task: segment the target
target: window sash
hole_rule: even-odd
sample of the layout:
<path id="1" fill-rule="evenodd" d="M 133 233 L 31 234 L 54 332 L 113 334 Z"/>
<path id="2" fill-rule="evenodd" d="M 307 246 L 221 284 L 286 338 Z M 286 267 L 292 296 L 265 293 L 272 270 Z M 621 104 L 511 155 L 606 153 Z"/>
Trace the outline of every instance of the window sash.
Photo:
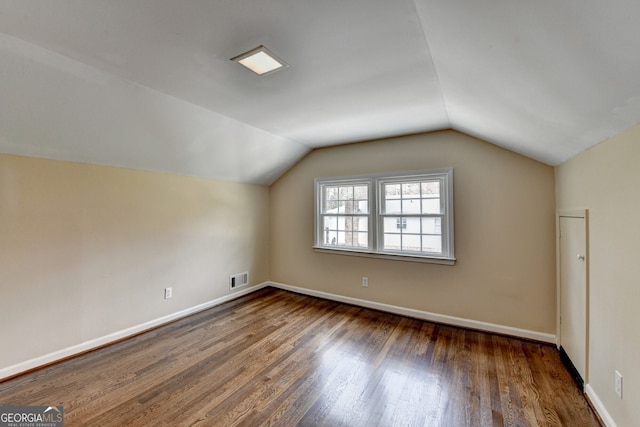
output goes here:
<path id="1" fill-rule="evenodd" d="M 332 247 L 340 247 L 362 249 L 369 249 L 369 231 L 368 222 L 369 220 L 367 215 L 344 215 L 322 214 L 322 230 L 324 233 L 323 246 Z"/>
<path id="2" fill-rule="evenodd" d="M 440 256 L 447 252 L 447 236 L 444 230 L 446 226 L 446 217 L 444 214 L 416 215 L 404 215 L 390 214 L 386 215 L 380 214 L 378 237 L 378 244 L 379 252 L 399 254 L 408 253 L 420 255 L 436 256 Z M 440 219 L 439 229 L 440 233 L 425 231 L 425 225 L 423 219 L 435 219 Z M 420 238 L 420 249 L 410 249 L 409 243 L 405 249 L 404 238 Z M 398 236 L 401 242 L 400 248 L 393 248 L 391 244 L 387 245 L 385 239 L 388 236 Z M 426 244 L 431 238 L 438 238 L 440 250 L 429 250 L 424 248 L 431 248 Z M 397 219 L 407 219 L 407 226 L 399 229 L 396 227 Z M 386 222 L 385 219 L 391 219 L 394 226 L 385 229 Z M 418 230 L 410 226 L 410 222 L 417 223 Z"/>

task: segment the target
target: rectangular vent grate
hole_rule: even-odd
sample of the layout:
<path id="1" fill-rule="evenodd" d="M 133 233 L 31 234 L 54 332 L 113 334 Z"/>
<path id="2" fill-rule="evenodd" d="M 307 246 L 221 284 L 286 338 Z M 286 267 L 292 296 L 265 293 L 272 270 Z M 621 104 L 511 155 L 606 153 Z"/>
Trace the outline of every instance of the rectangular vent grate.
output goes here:
<path id="1" fill-rule="evenodd" d="M 235 289 L 240 287 L 245 286 L 249 283 L 248 276 L 248 272 L 243 272 L 245 273 L 241 273 L 230 276 L 229 281 L 230 289 Z"/>

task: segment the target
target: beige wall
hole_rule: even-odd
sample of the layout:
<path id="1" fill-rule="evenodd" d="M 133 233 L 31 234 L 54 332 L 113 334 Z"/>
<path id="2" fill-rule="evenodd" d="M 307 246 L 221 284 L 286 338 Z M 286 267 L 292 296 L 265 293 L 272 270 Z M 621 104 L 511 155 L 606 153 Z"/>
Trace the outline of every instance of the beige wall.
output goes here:
<path id="1" fill-rule="evenodd" d="M 589 208 L 590 335 L 588 376 L 590 386 L 618 426 L 640 426 L 640 334 L 638 330 L 640 323 L 640 225 L 640 126 L 637 126 L 593 148 L 556 168 L 556 183 L 557 205 L 559 209 Z M 614 392 L 614 370 L 620 371 L 624 379 L 624 400 L 619 399 Z"/>
<path id="2" fill-rule="evenodd" d="M 270 190 L 271 221 L 270 280 L 284 284 L 403 307 L 534 331 L 555 334 L 556 325 L 554 185 L 553 168 L 454 131 L 432 133 L 315 150 L 273 184 Z M 360 174 L 428 169 L 454 167 L 455 237 L 457 262 L 455 266 L 438 265 L 316 253 L 313 249 L 313 222 L 314 178 Z M 360 281 L 363 276 L 369 277 L 369 288 L 363 288 Z"/>
<path id="3" fill-rule="evenodd" d="M 0 155 L 0 336 L 3 342 L 0 354 L 0 369 L 168 315 L 229 294 L 228 275 L 249 270 L 252 285 L 268 280 L 268 191 L 266 187 L 56 161 Z M 163 288 L 173 286 L 173 300 L 163 300 Z"/>

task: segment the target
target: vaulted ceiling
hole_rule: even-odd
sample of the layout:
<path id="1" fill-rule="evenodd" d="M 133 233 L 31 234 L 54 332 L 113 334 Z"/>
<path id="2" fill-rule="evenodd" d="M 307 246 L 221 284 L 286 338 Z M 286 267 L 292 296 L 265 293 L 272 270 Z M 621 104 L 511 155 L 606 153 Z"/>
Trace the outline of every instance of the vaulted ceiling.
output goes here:
<path id="1" fill-rule="evenodd" d="M 87 0 L 0 0 L 0 152 L 264 184 L 270 183 L 313 148 L 377 138 L 452 128 L 549 164 L 556 165 L 640 121 L 640 2 L 636 0 L 482 0 Z M 270 75 L 257 76 L 229 59 L 263 43 L 291 66 Z"/>

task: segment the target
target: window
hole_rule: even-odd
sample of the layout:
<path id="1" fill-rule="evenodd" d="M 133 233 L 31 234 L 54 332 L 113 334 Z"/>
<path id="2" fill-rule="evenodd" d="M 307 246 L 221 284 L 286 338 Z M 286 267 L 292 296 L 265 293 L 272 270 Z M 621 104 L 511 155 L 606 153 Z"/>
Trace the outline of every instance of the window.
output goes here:
<path id="1" fill-rule="evenodd" d="M 339 251 L 355 255 L 374 256 L 387 258 L 410 257 L 425 261 L 434 260 L 449 264 L 454 262 L 453 227 L 453 169 L 445 169 L 415 173 L 315 179 L 316 208 L 315 223 L 315 248 L 321 251 Z"/>
<path id="2" fill-rule="evenodd" d="M 322 186 L 321 191 L 322 208 L 320 214 L 320 224 L 322 234 L 319 239 L 322 246 L 352 248 L 369 248 L 369 203 L 370 183 L 352 180 L 343 182 L 332 182 Z"/>

